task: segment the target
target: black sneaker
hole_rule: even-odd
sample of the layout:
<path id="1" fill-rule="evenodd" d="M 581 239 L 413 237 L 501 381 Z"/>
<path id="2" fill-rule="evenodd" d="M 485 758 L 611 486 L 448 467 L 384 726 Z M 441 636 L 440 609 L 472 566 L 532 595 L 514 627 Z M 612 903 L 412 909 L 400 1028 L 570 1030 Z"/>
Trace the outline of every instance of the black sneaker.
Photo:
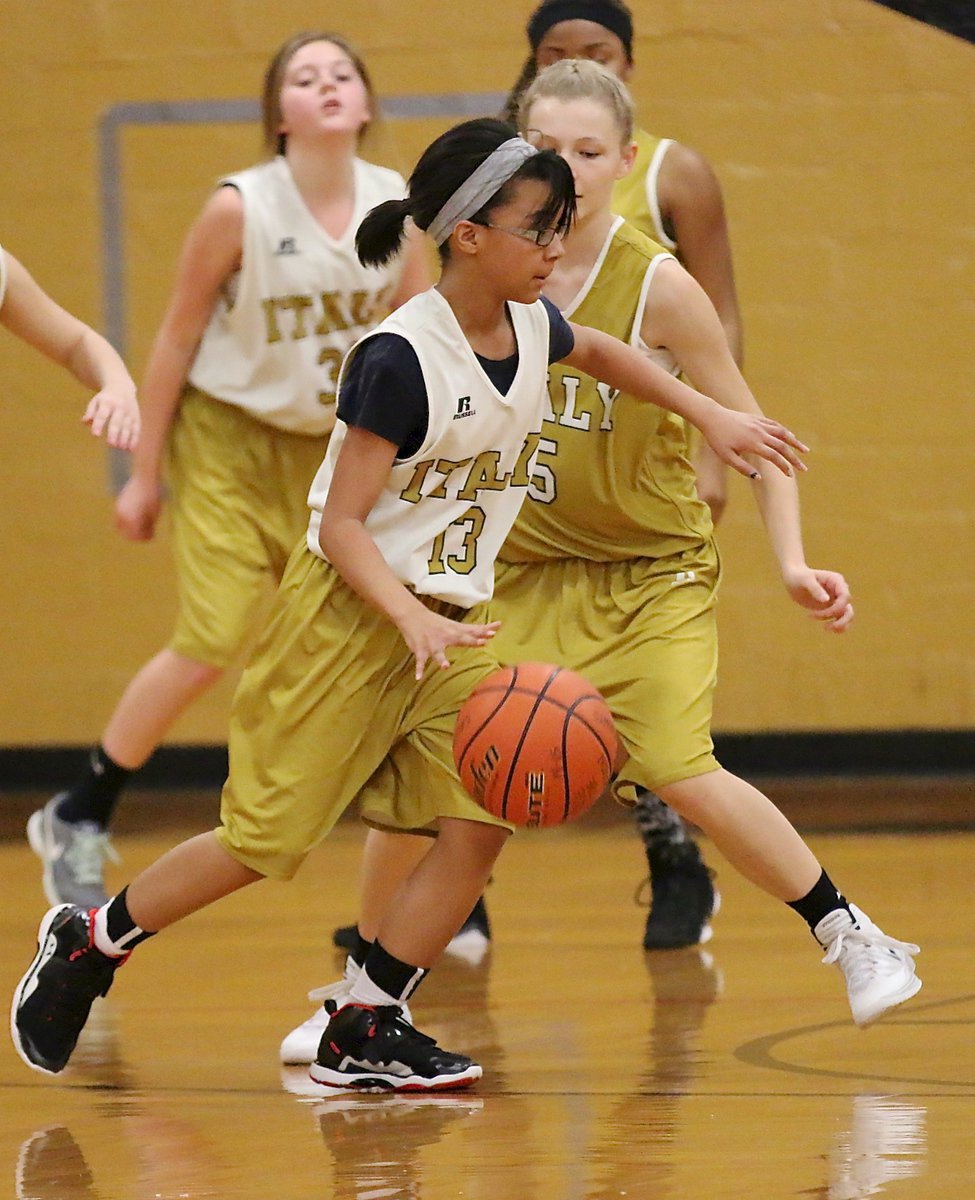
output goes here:
<path id="1" fill-rule="evenodd" d="M 37 1070 L 52 1074 L 60 1072 L 69 1060 L 96 998 L 108 994 L 115 971 L 126 958 L 112 959 L 101 952 L 93 945 L 94 913 L 73 905 L 61 905 L 49 910 L 42 920 L 38 932 L 38 951 L 30 967 L 17 986 L 11 1007 L 11 1033 L 16 1050 L 26 1064 Z"/>
<path id="2" fill-rule="evenodd" d="M 650 875 L 651 907 L 646 923 L 643 940 L 644 950 L 677 949 L 704 944 L 714 935 L 709 921 L 720 909 L 720 896 L 713 883 L 713 873 L 703 862 L 693 843 L 679 853 L 654 853 L 650 858 L 651 871 Z"/>
<path id="3" fill-rule="evenodd" d="M 322 1037 L 316 1061 L 310 1065 L 310 1077 L 316 1082 L 330 1086 L 369 1092 L 446 1090 L 466 1087 L 482 1075 L 482 1068 L 469 1058 L 442 1050 L 433 1039 L 419 1032 L 403 1018 L 400 1008 L 394 1005 L 373 1007 L 347 1003 L 332 1016 Z"/>

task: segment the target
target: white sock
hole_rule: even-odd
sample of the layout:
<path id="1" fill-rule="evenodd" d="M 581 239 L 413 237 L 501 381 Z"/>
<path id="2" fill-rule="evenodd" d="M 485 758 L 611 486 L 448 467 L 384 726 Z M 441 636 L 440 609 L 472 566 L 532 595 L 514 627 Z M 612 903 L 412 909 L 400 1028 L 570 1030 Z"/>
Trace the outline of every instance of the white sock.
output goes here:
<path id="1" fill-rule="evenodd" d="M 367 1005 L 374 1007 L 391 1005 L 402 1006 L 403 1001 L 398 997 L 393 996 L 386 992 L 373 981 L 364 967 L 361 967 L 351 990 L 350 999 L 353 1003 Z"/>
<path id="2" fill-rule="evenodd" d="M 119 942 L 113 941 L 108 932 L 107 913 L 111 900 L 97 910 L 94 920 L 94 927 L 93 940 L 95 947 L 108 957 L 120 958 L 129 953 L 131 947 L 127 944 L 145 932 L 137 926 L 133 926 L 123 937 Z"/>

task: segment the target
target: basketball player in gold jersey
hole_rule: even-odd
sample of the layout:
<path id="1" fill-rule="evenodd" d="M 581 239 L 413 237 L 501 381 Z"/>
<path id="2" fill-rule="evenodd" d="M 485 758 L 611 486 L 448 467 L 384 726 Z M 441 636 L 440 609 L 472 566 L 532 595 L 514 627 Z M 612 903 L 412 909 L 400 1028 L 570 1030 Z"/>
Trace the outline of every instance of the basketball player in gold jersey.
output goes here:
<path id="1" fill-rule="evenodd" d="M 613 186 L 613 212 L 675 255 L 708 295 L 719 317 L 735 362 L 741 367 L 743 359 L 742 327 L 736 293 L 731 251 L 720 184 L 706 158 L 689 147 L 635 128 L 636 155 L 631 170 Z M 666 949 L 708 941 L 711 935 L 710 919 L 719 903 L 711 875 L 680 817 L 651 794 L 641 789 L 633 812 L 647 858 L 652 901 L 642 938 L 645 949 Z M 533 11 L 526 28 L 530 52 L 506 105 L 506 117 L 516 124 L 520 98 L 539 70 L 565 58 L 597 61 L 625 82 L 632 75 L 634 30 L 631 11 L 622 0 L 546 0 Z M 726 472 L 720 460 L 698 441 L 694 450 L 698 494 L 706 501 L 716 524 L 727 502 Z"/>
<path id="2" fill-rule="evenodd" d="M 864 1025 L 920 989 L 912 958 L 918 947 L 888 938 L 854 905 L 848 904 L 786 818 L 757 789 L 723 769 L 714 757 L 709 727 L 717 665 L 715 606 L 719 567 L 707 506 L 697 497 L 683 422 L 634 406 L 629 397 L 560 363 L 549 372 L 549 405 L 530 495 L 499 556 L 494 614 L 502 621 L 494 646 L 502 661 L 553 660 L 585 675 L 606 697 L 628 755 L 613 786 L 618 798 L 632 802 L 638 789 L 647 789 L 707 832 L 723 855 L 743 876 L 797 911 L 844 976 L 853 1019 Z M 642 347 L 675 374 L 682 372 L 723 403 L 749 411 L 755 405 L 704 291 L 672 256 L 612 213 L 612 183 L 630 168 L 634 155 L 632 106 L 626 88 L 611 72 L 592 62 L 567 60 L 544 69 L 522 97 L 519 123 L 525 138 L 568 159 L 576 181 L 577 221 L 544 291 L 568 318 Z M 787 593 L 831 632 L 842 633 L 854 618 L 849 590 L 841 574 L 807 566 L 801 536 L 796 480 L 767 473 L 752 486 Z"/>

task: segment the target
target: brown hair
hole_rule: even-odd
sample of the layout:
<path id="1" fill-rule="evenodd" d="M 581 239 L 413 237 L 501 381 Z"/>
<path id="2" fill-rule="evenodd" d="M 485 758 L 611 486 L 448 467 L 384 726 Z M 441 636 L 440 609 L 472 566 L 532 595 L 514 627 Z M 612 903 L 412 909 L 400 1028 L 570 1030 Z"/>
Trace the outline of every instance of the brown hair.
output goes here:
<path id="1" fill-rule="evenodd" d="M 283 154 L 286 146 L 286 136 L 278 131 L 281 121 L 280 94 L 285 74 L 294 55 L 304 46 L 314 42 L 323 41 L 333 44 L 345 53 L 355 68 L 365 87 L 370 101 L 370 108 L 374 115 L 378 112 L 378 101 L 372 82 L 365 64 L 357 52 L 345 38 L 335 33 L 320 31 L 306 31 L 294 35 L 281 45 L 272 58 L 265 72 L 261 102 L 263 139 L 265 147 L 271 155 Z M 368 123 L 360 131 L 360 139 L 368 127 Z"/>
<path id="2" fill-rule="evenodd" d="M 549 97 L 562 100 L 589 99 L 600 103 L 611 112 L 624 145 L 632 141 L 635 121 L 634 105 L 628 89 L 615 74 L 600 64 L 587 60 L 565 59 L 552 64 L 541 71 L 521 96 L 518 109 L 518 127 L 523 133 L 529 108 L 538 98 Z"/>

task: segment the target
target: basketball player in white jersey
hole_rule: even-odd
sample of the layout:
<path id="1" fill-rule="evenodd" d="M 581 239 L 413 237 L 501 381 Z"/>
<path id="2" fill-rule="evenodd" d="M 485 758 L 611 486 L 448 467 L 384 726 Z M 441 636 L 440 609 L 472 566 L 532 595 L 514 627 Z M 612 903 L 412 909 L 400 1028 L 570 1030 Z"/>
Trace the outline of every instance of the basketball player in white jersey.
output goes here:
<path id="1" fill-rule="evenodd" d="M 122 360 L 106 339 L 57 304 L 40 286 L 20 261 L 0 246 L 0 324 L 55 363 L 65 368 L 83 385 L 96 393 L 86 407 L 82 420 L 97 438 L 104 433 L 107 444 L 117 449 L 132 450 L 138 441 L 140 418 L 135 386 Z"/>
<path id="2" fill-rule="evenodd" d="M 347 349 L 391 309 L 430 283 L 426 254 L 417 236 L 394 261 L 381 267 L 364 267 L 355 256 L 354 232 L 369 209 L 406 191 L 401 175 L 358 157 L 358 144 L 378 105 L 365 66 L 343 37 L 314 31 L 290 38 L 273 56 L 265 75 L 262 106 L 267 161 L 223 179 L 187 236 L 173 294 L 153 346 L 144 380 L 145 428 L 129 480 L 117 500 L 117 526 L 131 540 L 150 540 L 160 514 L 166 458 L 180 609 L 172 641 L 143 666 L 126 689 L 81 777 L 29 819 L 29 841 L 44 863 L 44 889 L 50 902 L 104 903 L 103 864 L 111 849 L 107 829 L 121 790 L 182 712 L 236 660 L 270 584 L 276 583 L 307 519 L 306 493 L 333 427 L 338 368 Z"/>
<path id="3" fill-rule="evenodd" d="M 310 1073 L 317 1082 L 360 1089 L 421 1090 L 464 1087 L 480 1076 L 481 1067 L 465 1056 L 444 1051 L 405 1020 L 402 1009 L 479 895 L 511 828 L 479 807 L 461 786 L 453 764 L 452 739 L 456 713 L 474 685 L 497 668 L 489 643 L 498 626 L 489 616 L 495 557 L 526 495 L 546 401 L 547 365 L 560 359 L 696 423 L 720 456 L 752 479 L 755 455 L 790 473 L 801 466 L 801 443 L 781 425 L 759 414 L 728 410 L 679 382 L 634 349 L 595 330 L 570 326 L 541 294 L 574 212 L 574 183 L 564 159 L 523 142 L 502 121 L 469 121 L 439 137 L 419 160 L 405 201 L 387 201 L 368 215 L 356 241 L 362 262 L 380 267 L 399 251 L 407 217 L 441 248 L 442 272 L 438 286 L 409 301 L 353 349 L 340 381 L 337 431 L 311 488 L 308 537 L 291 556 L 271 614 L 235 697 L 230 736 L 230 774 L 223 792 L 220 827 L 175 847 L 97 911 L 71 905 L 54 906 L 40 924 L 38 952 L 12 998 L 11 1031 L 18 1054 L 36 1070 L 57 1074 L 67 1063 L 95 999 L 108 991 L 118 966 L 151 934 L 265 876 L 288 880 L 356 796 L 367 792 L 362 814 L 379 828 L 436 832 L 433 848 L 398 891 L 345 1004 L 327 1025 Z M 407 773 L 421 784 L 408 796 L 376 784 Z M 462 648 L 451 663 L 447 648 Z"/>

